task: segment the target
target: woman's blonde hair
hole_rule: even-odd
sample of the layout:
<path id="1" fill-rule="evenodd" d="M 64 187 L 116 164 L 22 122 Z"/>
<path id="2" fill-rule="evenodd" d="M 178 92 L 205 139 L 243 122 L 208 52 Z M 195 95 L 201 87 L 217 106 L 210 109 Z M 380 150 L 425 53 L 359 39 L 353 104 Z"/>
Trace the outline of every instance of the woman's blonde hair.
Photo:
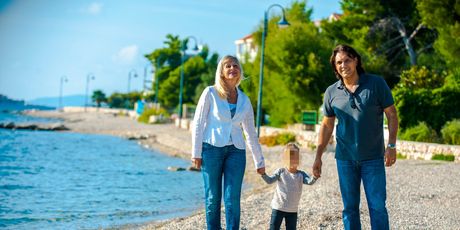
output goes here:
<path id="1" fill-rule="evenodd" d="M 227 61 L 231 61 L 235 62 L 238 66 L 240 71 L 240 76 L 237 82 L 236 86 L 237 88 L 243 79 L 244 79 L 243 74 L 243 70 L 239 61 L 236 57 L 230 55 L 226 55 L 219 61 L 216 72 L 215 79 L 215 83 L 214 85 L 220 97 L 226 99 L 228 96 L 230 89 L 228 89 L 224 81 L 224 77 L 223 72 L 224 65 Z"/>

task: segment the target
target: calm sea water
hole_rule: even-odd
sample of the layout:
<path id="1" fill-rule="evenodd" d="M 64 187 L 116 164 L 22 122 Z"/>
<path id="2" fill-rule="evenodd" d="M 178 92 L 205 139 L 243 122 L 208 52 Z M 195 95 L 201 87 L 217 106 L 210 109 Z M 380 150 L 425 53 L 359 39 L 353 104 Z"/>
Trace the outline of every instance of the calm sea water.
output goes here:
<path id="1" fill-rule="evenodd" d="M 0 129 L 0 229 L 91 229 L 117 226 L 130 223 L 140 223 L 186 215 L 201 207 L 203 202 L 202 180 L 200 173 L 186 171 L 178 172 L 167 171 L 168 166 L 188 167 L 189 161 L 169 157 L 144 149 L 134 142 L 111 136 L 56 132 L 32 131 L 15 131 Z M 27 117 L 0 113 L 0 122 L 10 121 L 33 122 L 56 122 L 52 120 Z"/>

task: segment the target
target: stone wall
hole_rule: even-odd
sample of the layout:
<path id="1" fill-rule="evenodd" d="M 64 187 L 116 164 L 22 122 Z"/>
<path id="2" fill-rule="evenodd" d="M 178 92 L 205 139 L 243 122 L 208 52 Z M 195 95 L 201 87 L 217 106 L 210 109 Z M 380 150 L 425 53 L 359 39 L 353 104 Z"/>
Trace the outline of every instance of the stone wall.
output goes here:
<path id="1" fill-rule="evenodd" d="M 455 159 L 455 162 L 460 163 L 460 145 L 448 145 L 432 143 L 417 142 L 397 140 L 397 149 L 398 153 L 410 159 L 416 159 L 431 160 L 433 156 L 437 154 L 450 155 L 454 155 Z M 302 131 L 298 125 L 288 127 L 287 129 L 276 128 L 263 126 L 261 129 L 261 136 L 272 135 L 279 133 L 288 132 L 296 134 L 296 140 L 303 148 L 307 148 L 311 149 L 315 148 L 317 143 L 318 133 L 314 131 Z M 332 137 L 327 148 L 327 151 L 335 151 L 335 129 Z M 320 130 L 317 127 L 316 130 Z M 386 138 L 389 135 L 385 135 Z"/>

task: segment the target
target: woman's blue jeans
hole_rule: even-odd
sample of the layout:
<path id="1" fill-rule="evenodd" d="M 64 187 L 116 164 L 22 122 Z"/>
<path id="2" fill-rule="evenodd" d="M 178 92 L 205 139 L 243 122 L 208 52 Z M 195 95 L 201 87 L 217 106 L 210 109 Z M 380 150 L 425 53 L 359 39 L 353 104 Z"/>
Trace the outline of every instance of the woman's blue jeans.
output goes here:
<path id="1" fill-rule="evenodd" d="M 344 228 L 353 230 L 357 229 L 361 229 L 359 204 L 360 206 L 360 186 L 362 181 L 368 205 L 370 216 L 371 227 L 373 230 L 380 229 L 389 230 L 389 221 L 386 206 L 386 180 L 384 160 L 382 159 L 358 161 L 337 160 L 337 164 L 340 188 L 344 207 L 343 214 L 342 212 Z"/>
<path id="2" fill-rule="evenodd" d="M 240 204 L 241 190 L 246 163 L 246 157 L 245 150 L 238 149 L 234 145 L 230 145 L 222 147 L 216 147 L 203 142 L 202 161 L 202 173 L 204 181 L 205 193 L 205 202 L 207 229 L 212 230 L 221 229 L 221 211 L 222 185 L 224 192 L 224 200 L 226 219 L 226 229 L 239 229 L 240 219 Z"/>

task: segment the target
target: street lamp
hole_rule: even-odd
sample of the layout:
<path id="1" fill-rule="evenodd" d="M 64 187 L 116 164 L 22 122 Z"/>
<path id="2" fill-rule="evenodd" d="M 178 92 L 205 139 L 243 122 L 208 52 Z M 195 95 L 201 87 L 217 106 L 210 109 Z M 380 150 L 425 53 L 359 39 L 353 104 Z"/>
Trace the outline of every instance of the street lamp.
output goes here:
<path id="1" fill-rule="evenodd" d="M 130 86 L 131 76 L 134 76 L 132 77 L 137 78 L 137 73 L 135 69 L 132 69 L 128 74 L 128 83 L 127 90 L 127 94 L 129 94 L 130 90 Z"/>
<path id="2" fill-rule="evenodd" d="M 261 57 L 260 66 L 259 87 L 257 109 L 256 121 L 257 131 L 258 137 L 260 134 L 261 115 L 262 97 L 263 80 L 264 74 L 264 58 L 265 40 L 267 35 L 268 19 L 268 14 L 270 9 L 275 6 L 281 8 L 282 12 L 282 18 L 278 23 L 279 28 L 284 28 L 290 25 L 287 21 L 285 17 L 285 13 L 284 9 L 281 5 L 277 4 L 272 4 L 264 13 L 264 24 L 262 38 Z"/>
<path id="3" fill-rule="evenodd" d="M 186 46 L 189 38 L 192 38 L 195 42 L 195 46 L 193 49 L 194 51 L 198 51 L 198 45 L 197 39 L 193 36 L 188 36 L 185 40 L 181 42 L 181 69 L 180 76 L 179 103 L 179 115 L 178 113 L 179 119 L 179 127 L 181 127 L 182 111 L 183 91 L 184 71 L 184 66 L 185 56 Z"/>
<path id="4" fill-rule="evenodd" d="M 66 82 L 68 82 L 68 80 L 66 76 L 61 76 L 60 80 L 60 84 L 59 99 L 59 103 L 58 110 L 61 111 L 62 111 L 63 105 L 62 100 L 63 88 L 63 84 Z"/>
<path id="5" fill-rule="evenodd" d="M 95 80 L 95 78 L 94 74 L 90 73 L 88 73 L 87 76 L 86 81 L 85 102 L 84 110 L 85 112 L 87 111 L 88 101 L 89 85 L 90 80 Z"/>
<path id="6" fill-rule="evenodd" d="M 160 56 L 156 58 L 155 75 L 155 96 L 154 103 L 157 104 L 158 104 L 158 100 L 159 84 L 159 70 L 161 65 L 160 61 L 161 62 L 162 55 L 160 55 Z"/>
<path id="7" fill-rule="evenodd" d="M 129 73 L 128 74 L 128 80 L 127 93 L 126 97 L 125 106 L 128 111 L 129 108 L 129 101 L 130 85 L 131 77 L 137 78 L 137 73 L 135 69 L 131 69 Z"/>
<path id="8" fill-rule="evenodd" d="M 144 68 L 144 72 L 143 87 L 143 93 L 145 93 L 147 88 L 146 84 L 148 83 L 152 83 L 152 81 L 151 80 L 147 80 L 148 68 L 148 66 L 149 68 L 151 64 L 149 63 L 147 63 Z M 153 70 L 151 70 L 150 73 L 153 73 Z"/>

